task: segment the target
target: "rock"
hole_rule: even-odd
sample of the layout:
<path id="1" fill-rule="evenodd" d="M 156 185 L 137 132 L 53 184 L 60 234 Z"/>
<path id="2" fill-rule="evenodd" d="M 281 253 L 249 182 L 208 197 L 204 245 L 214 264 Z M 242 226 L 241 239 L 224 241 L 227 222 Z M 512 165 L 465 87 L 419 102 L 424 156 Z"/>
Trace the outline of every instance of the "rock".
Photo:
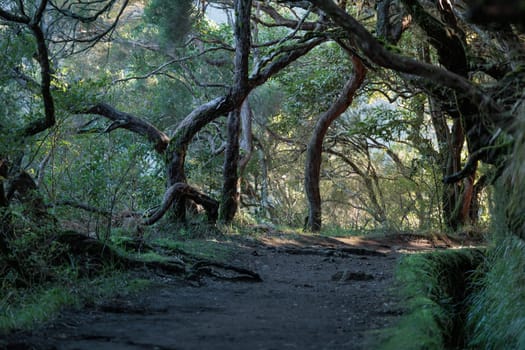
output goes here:
<path id="1" fill-rule="evenodd" d="M 334 274 L 333 274 L 331 279 L 338 282 L 343 283 L 350 281 L 364 281 L 373 280 L 375 276 L 362 272 L 352 272 L 348 270 L 342 270 L 344 271 L 339 271 Z"/>

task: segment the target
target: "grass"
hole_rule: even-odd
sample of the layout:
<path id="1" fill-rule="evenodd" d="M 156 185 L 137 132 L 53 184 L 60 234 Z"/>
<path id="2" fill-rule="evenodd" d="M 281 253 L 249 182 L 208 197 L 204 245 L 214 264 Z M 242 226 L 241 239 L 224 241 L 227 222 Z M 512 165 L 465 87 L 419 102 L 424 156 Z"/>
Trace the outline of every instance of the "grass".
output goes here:
<path id="1" fill-rule="evenodd" d="M 398 267 L 396 273 L 402 295 L 405 301 L 406 312 L 395 329 L 385 331 L 385 340 L 382 345 L 381 349 L 442 349 L 463 348 L 464 343 L 466 308 L 465 299 L 470 291 L 469 282 L 473 271 L 481 263 L 483 256 L 479 250 L 472 250 L 468 249 L 420 254 L 414 254 L 405 256 Z"/>
<path id="2" fill-rule="evenodd" d="M 28 280 L 25 287 L 16 287 L 16 280 L 21 277 L 14 272 L 12 276 L 6 271 L 0 283 L 0 332 L 6 332 L 16 329 L 29 329 L 56 316 L 60 310 L 66 307 L 80 308 L 85 305 L 94 304 L 118 294 L 124 296 L 145 289 L 154 281 L 137 277 L 137 273 L 119 271 L 117 267 L 107 262 L 103 265 L 102 270 L 86 274 L 80 274 L 77 265 L 66 262 L 52 267 L 54 257 L 59 256 L 60 251 L 53 255 L 45 255 L 46 251 L 35 251 L 29 254 L 26 265 L 32 268 L 31 272 L 41 273 L 41 269 L 50 275 L 52 282 L 44 282 L 46 278 Z M 111 247 L 117 250 L 122 256 L 131 255 L 144 261 L 165 261 L 178 252 L 199 258 L 220 261 L 226 261 L 230 259 L 234 250 L 234 243 L 203 237 L 200 225 L 197 229 L 168 236 L 165 234 L 148 242 L 161 247 L 168 251 L 163 254 L 162 250 L 158 252 L 134 253 L 125 250 L 125 244 L 133 240 L 123 232 L 116 232 L 112 237 Z M 25 241 L 19 244 L 21 252 L 29 251 L 29 244 Z M 31 243 L 35 238 L 28 236 L 24 238 Z M 34 257 L 38 257 L 37 264 L 28 259 Z M 209 237 L 212 233 L 207 231 L 203 235 Z M 50 270 L 47 266 L 52 266 Z"/>
<path id="3" fill-rule="evenodd" d="M 71 306 L 80 301 L 72 293 L 65 288 L 56 286 L 49 289 L 39 288 L 38 290 L 18 295 L 11 293 L 5 296 L 0 302 L 0 330 L 6 332 L 15 329 L 28 329 L 35 324 L 45 321 L 60 311 L 65 306 Z"/>
<path id="4" fill-rule="evenodd" d="M 44 284 L 30 289 L 5 291 L 0 300 L 0 332 L 4 333 L 17 329 L 30 329 L 37 324 L 53 319 L 63 308 L 68 307 L 78 308 L 88 304 L 94 304 L 101 300 L 109 298 L 115 295 L 130 295 L 149 287 L 152 282 L 146 279 L 138 278 L 129 273 L 114 271 L 94 279 L 82 279 L 66 284 Z"/>
<path id="5" fill-rule="evenodd" d="M 470 301 L 471 307 L 468 318 L 468 323 L 471 334 L 471 339 L 469 345 L 472 349 L 525 349 L 525 242 L 514 236 L 510 235 L 497 242 L 496 246 L 492 251 L 485 265 L 486 269 L 478 280 L 479 292 L 474 294 Z"/>
<path id="6" fill-rule="evenodd" d="M 182 251 L 197 258 L 214 260 L 223 262 L 228 260 L 233 255 L 233 243 L 226 241 L 219 241 L 212 239 L 203 240 L 201 239 L 189 239 L 182 241 L 178 241 L 167 238 L 160 238 L 153 241 L 153 243 L 161 247 L 163 247 L 169 250 L 178 251 Z"/>

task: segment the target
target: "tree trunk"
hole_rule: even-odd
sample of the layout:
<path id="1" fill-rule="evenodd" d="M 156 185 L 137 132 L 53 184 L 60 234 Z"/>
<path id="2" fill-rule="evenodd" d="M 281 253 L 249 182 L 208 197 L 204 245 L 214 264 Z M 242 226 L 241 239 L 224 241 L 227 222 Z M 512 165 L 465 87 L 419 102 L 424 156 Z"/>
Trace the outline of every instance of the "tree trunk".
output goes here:
<path id="1" fill-rule="evenodd" d="M 238 208 L 240 195 L 238 188 L 239 143 L 240 119 L 240 110 L 236 109 L 229 114 L 228 121 L 228 133 L 224 164 L 223 169 L 223 183 L 222 196 L 219 214 L 219 221 L 226 223 L 230 223 L 233 219 Z"/>
<path id="2" fill-rule="evenodd" d="M 168 153 L 167 162 L 167 184 L 168 188 L 178 183 L 186 183 L 186 179 L 184 165 L 187 148 L 187 144 L 180 144 L 180 143 L 175 146 L 173 151 Z M 182 195 L 173 201 L 172 219 L 177 223 L 186 223 L 186 198 Z"/>
<path id="3" fill-rule="evenodd" d="M 438 141 L 442 165 L 443 178 L 458 172 L 461 168 L 461 154 L 466 136 L 464 132 L 471 129 L 470 125 L 476 117 L 478 110 L 469 99 L 462 96 L 457 96 L 445 93 L 440 89 L 431 89 L 431 94 L 435 97 L 430 97 L 432 109 L 432 120 Z M 431 44 L 438 51 L 438 60 L 447 69 L 465 78 L 468 78 L 468 60 L 465 50 L 465 40 L 463 32 L 458 26 L 453 13 L 447 4 L 438 7 L 443 20 L 448 27 L 425 11 L 419 2 L 415 0 L 403 0 L 404 4 L 415 20 L 428 36 Z M 470 222 L 469 214 L 472 200 L 473 183 L 475 172 L 463 184 L 459 182 L 443 185 L 443 211 L 444 221 L 447 227 L 455 231 L 461 226 Z M 446 111 L 453 119 L 453 129 L 449 131 L 443 112 Z M 450 34 L 449 26 L 454 28 L 454 35 Z M 426 54 L 425 61 L 430 62 L 430 56 Z"/>
<path id="4" fill-rule="evenodd" d="M 4 188 L 4 181 L 8 175 L 8 169 L 6 161 L 0 158 L 0 254 L 5 256 L 8 252 L 8 239 L 12 236 L 12 232 L 11 217 L 8 209 L 9 203 Z"/>
<path id="5" fill-rule="evenodd" d="M 366 68 L 358 57 L 352 56 L 353 71 L 352 75 L 345 85 L 340 96 L 325 113 L 320 116 L 316 124 L 312 135 L 307 147 L 307 151 L 305 169 L 305 189 L 308 201 L 309 210 L 308 217 L 307 226 L 310 230 L 315 232 L 320 231 L 322 222 L 320 187 L 320 173 L 322 158 L 322 151 L 323 141 L 328 129 L 333 121 L 343 113 L 349 107 L 353 100 L 356 91 L 362 84 L 364 80 L 366 72 Z"/>
<path id="6" fill-rule="evenodd" d="M 235 33 L 236 48 L 235 61 L 235 74 L 234 81 L 231 91 L 226 95 L 215 99 L 199 107 L 189 114 L 178 126 L 168 147 L 166 160 L 169 186 L 186 179 L 184 171 L 184 164 L 187 148 L 195 134 L 212 121 L 229 113 L 240 106 L 253 89 L 263 84 L 271 77 L 276 74 L 326 40 L 325 38 L 313 38 L 291 48 L 287 47 L 277 54 L 272 54 L 272 59 L 264 65 L 255 65 L 253 74 L 248 78 L 250 47 L 250 26 L 251 0 L 236 0 L 234 5 L 236 18 Z M 185 211 L 184 198 L 178 198 L 175 203 L 180 203 L 175 206 L 175 217 L 182 221 L 185 217 Z"/>
<path id="7" fill-rule="evenodd" d="M 240 142 L 240 150 L 244 152 L 242 156 L 239 161 L 239 176 L 242 177 L 245 169 L 252 157 L 253 151 L 253 138 L 252 127 L 253 113 L 250 106 L 249 102 L 247 98 L 242 105 L 240 114 L 241 120 L 241 132 L 242 134 Z"/>
<path id="8" fill-rule="evenodd" d="M 256 142 L 258 150 L 257 154 L 258 154 L 259 167 L 261 171 L 260 200 L 260 216 L 266 218 L 270 218 L 271 215 L 270 210 L 271 207 L 269 197 L 269 191 L 268 168 L 268 160 L 265 153 L 264 148 L 260 141 L 256 139 Z"/>
<path id="9" fill-rule="evenodd" d="M 250 90 L 248 83 L 249 57 L 251 42 L 251 29 L 249 24 L 252 0 L 238 0 L 234 2 L 235 16 L 235 25 L 234 30 L 236 42 L 236 49 L 234 61 L 235 68 L 233 89 L 232 93 L 236 102 L 236 109 L 229 114 L 227 125 L 228 133 L 227 142 L 223 172 L 223 186 L 221 204 L 219 212 L 219 220 L 224 223 L 230 223 L 233 219 L 238 208 L 240 195 L 238 189 L 239 140 L 241 107 L 245 100 Z"/>

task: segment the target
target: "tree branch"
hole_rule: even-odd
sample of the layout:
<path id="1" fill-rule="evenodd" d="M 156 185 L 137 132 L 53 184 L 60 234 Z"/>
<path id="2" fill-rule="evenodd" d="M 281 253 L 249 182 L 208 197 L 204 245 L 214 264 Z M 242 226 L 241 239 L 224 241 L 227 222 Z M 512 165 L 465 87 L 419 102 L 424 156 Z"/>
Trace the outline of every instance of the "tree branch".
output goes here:
<path id="1" fill-rule="evenodd" d="M 332 0 L 308 0 L 312 3 L 324 11 L 335 23 L 346 31 L 349 37 L 353 39 L 364 54 L 373 62 L 383 67 L 404 73 L 420 76 L 450 88 L 466 96 L 474 103 L 496 112 L 502 112 L 501 107 L 494 102 L 489 96 L 472 84 L 466 79 L 452 72 L 430 64 L 420 62 L 411 58 L 393 53 L 389 51 L 362 25 L 354 18 L 340 8 Z"/>
<path id="2" fill-rule="evenodd" d="M 185 183 L 175 183 L 166 190 L 163 200 L 158 210 L 150 216 L 143 220 L 142 224 L 147 226 L 152 225 L 161 219 L 172 205 L 175 199 L 183 198 L 187 198 L 192 200 L 196 203 L 201 205 L 205 208 L 209 221 L 215 223 L 218 217 L 218 213 L 219 203 L 212 198 L 202 193 Z"/>
<path id="3" fill-rule="evenodd" d="M 131 131 L 143 136 L 147 137 L 149 141 L 155 144 L 155 148 L 158 153 L 163 153 L 166 149 L 171 139 L 163 132 L 158 129 L 148 122 L 125 112 L 122 112 L 105 103 L 100 103 L 80 113 L 88 114 L 97 114 L 113 121 L 113 122 L 104 132 L 110 132 L 118 128 L 123 128 Z"/>
<path id="4" fill-rule="evenodd" d="M 319 23 L 311 22 L 305 22 L 305 17 L 300 21 L 288 19 L 283 16 L 273 7 L 258 1 L 256 3 L 259 9 L 268 15 L 274 22 L 272 23 L 266 22 L 256 16 L 252 16 L 252 20 L 264 26 L 269 27 L 285 27 L 296 30 L 304 30 L 311 31 L 315 30 Z"/>
<path id="5" fill-rule="evenodd" d="M 40 82 L 41 94 L 43 99 L 45 116 L 44 119 L 34 121 L 27 126 L 23 132 L 24 135 L 29 136 L 35 135 L 51 127 L 55 124 L 55 111 L 54 100 L 51 91 L 51 87 L 52 73 L 49 59 L 49 55 L 47 46 L 43 31 L 38 23 L 33 23 L 32 20 L 29 26 L 36 40 L 37 46 L 37 59 L 40 66 L 41 84 Z"/>

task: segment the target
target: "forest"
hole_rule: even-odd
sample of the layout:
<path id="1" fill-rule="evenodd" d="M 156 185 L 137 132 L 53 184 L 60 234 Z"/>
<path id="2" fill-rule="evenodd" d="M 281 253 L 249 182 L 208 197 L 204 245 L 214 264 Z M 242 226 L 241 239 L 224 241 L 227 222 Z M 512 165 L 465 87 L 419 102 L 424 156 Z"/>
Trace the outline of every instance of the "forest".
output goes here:
<path id="1" fill-rule="evenodd" d="M 360 298 L 368 300 L 354 305 L 355 334 L 340 332 L 326 348 L 437 349 L 525 349 L 525 1 L 521 0 L 51 0 L 0 0 L 0 348 L 23 344 L 24 348 L 93 348 L 96 343 L 59 343 L 60 334 L 45 343 L 35 330 L 57 318 L 61 311 L 95 305 L 98 310 L 116 308 L 106 300 L 128 300 L 166 285 L 174 299 L 184 298 L 188 282 L 205 286 L 194 292 L 200 301 L 209 297 L 209 288 L 232 290 L 224 304 L 235 308 L 235 298 L 252 284 L 260 301 L 245 300 L 257 310 L 272 308 L 263 303 L 274 288 L 283 288 L 281 314 L 289 304 L 327 302 Z M 289 330 L 299 340 L 281 339 L 277 328 L 240 342 L 241 329 L 225 344 L 187 338 L 188 334 L 232 321 L 204 315 L 196 329 L 187 329 L 157 348 L 220 349 L 285 348 L 284 344 L 319 350 L 328 324 L 344 328 L 335 317 L 325 324 L 304 310 L 296 316 L 321 335 L 308 341 L 297 329 Z M 234 318 L 258 330 L 256 321 L 243 314 Z M 281 274 L 300 279 L 276 287 Z M 331 284 L 309 269 L 310 264 L 325 272 Z M 337 306 L 327 306 L 326 315 L 340 315 Z M 340 296 L 324 291 L 336 283 Z M 119 341 L 107 336 L 108 349 Z M 122 348 L 136 349 L 130 339 Z M 365 315 L 375 311 L 377 322 Z M 176 307 L 199 310 L 189 304 Z M 294 283 L 299 295 L 289 290 Z"/>

